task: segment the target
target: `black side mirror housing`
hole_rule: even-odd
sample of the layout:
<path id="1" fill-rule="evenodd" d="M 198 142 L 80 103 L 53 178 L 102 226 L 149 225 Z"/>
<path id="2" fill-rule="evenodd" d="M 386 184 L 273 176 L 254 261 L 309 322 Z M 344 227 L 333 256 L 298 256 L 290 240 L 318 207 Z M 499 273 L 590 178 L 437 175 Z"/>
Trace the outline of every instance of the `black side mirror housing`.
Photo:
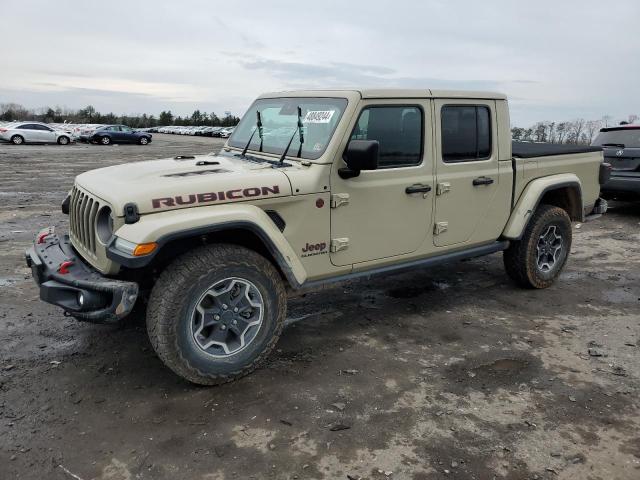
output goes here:
<path id="1" fill-rule="evenodd" d="M 352 178 L 359 176 L 362 170 L 375 170 L 378 168 L 379 152 L 379 142 L 376 140 L 351 140 L 348 144 L 346 149 L 343 155 L 343 159 L 347 165 L 347 168 L 340 168 L 338 172 L 341 178 L 345 179 Z"/>

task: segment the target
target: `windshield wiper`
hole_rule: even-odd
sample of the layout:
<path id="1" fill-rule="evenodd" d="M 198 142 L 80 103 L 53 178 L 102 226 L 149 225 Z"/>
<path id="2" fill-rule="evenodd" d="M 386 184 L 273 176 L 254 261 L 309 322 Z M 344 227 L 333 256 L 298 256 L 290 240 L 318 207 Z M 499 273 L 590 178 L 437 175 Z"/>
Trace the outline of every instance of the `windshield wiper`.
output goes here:
<path id="1" fill-rule="evenodd" d="M 251 134 L 247 143 L 244 148 L 242 152 L 241 157 L 245 157 L 246 153 L 254 135 L 256 131 L 259 131 L 260 143 L 259 151 L 262 152 L 263 136 L 262 127 L 261 114 L 258 110 L 256 113 L 257 116 L 256 127 Z"/>
<path id="2" fill-rule="evenodd" d="M 625 148 L 625 144 L 617 143 L 604 143 L 600 145 L 604 147 L 614 147 Z"/>
<path id="3" fill-rule="evenodd" d="M 299 105 L 297 108 L 297 127 L 290 139 L 285 150 L 280 158 L 280 163 L 283 163 L 286 156 L 293 140 L 297 133 L 299 136 L 300 145 L 298 151 L 297 158 L 301 157 L 302 146 L 304 142 L 304 138 L 302 121 L 301 112 L 301 108 Z"/>

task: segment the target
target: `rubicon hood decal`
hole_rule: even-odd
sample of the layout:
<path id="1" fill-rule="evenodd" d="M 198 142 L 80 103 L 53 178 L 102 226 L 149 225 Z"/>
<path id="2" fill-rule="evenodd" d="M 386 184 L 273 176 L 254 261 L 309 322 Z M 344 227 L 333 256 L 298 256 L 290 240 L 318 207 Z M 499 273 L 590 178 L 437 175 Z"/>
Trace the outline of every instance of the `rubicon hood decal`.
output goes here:
<path id="1" fill-rule="evenodd" d="M 188 205 L 202 203 L 210 203 L 220 201 L 228 201 L 248 198 L 263 197 L 271 195 L 278 195 L 280 191 L 279 185 L 274 185 L 270 187 L 263 186 L 261 187 L 253 187 L 240 189 L 234 189 L 216 192 L 211 192 L 183 195 L 172 197 L 157 198 L 152 200 L 152 208 L 159 209 L 166 207 L 173 207 L 183 205 Z"/>
<path id="2" fill-rule="evenodd" d="M 76 178 L 76 183 L 82 188 L 110 204 L 116 215 L 122 216 L 124 205 L 131 202 L 137 204 L 141 214 L 206 205 L 258 200 L 268 198 L 292 195 L 291 184 L 286 174 L 280 169 L 272 168 L 271 164 L 251 162 L 225 155 L 217 156 L 197 156 L 189 161 L 169 159 L 131 163 L 98 169 L 83 173 Z M 212 169 L 211 164 L 215 161 L 216 166 Z"/>

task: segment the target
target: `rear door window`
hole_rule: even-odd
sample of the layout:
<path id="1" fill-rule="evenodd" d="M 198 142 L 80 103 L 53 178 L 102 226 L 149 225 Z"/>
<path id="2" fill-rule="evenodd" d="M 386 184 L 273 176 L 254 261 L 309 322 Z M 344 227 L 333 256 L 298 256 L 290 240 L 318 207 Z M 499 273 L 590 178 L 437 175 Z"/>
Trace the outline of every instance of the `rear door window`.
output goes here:
<path id="1" fill-rule="evenodd" d="M 450 163 L 483 160 L 487 159 L 491 156 L 492 148 L 491 121 L 490 109 L 486 106 L 466 105 L 448 105 L 441 108 L 442 153 L 443 162 Z"/>

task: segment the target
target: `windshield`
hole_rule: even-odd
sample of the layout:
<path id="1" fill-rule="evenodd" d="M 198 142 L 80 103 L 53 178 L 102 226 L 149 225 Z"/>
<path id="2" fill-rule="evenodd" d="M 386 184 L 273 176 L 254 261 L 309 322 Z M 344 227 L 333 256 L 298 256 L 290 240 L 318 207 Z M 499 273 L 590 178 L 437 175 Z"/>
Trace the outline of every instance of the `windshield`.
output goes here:
<path id="1" fill-rule="evenodd" d="M 640 148 L 640 128 L 628 128 L 623 130 L 623 129 L 600 132 L 593 142 L 592 144 L 596 146 L 602 146 L 603 144 L 622 145 L 626 148 Z"/>
<path id="2" fill-rule="evenodd" d="M 235 129 L 229 143 L 232 147 L 244 148 L 256 127 L 257 111 L 260 111 L 263 132 L 262 139 L 262 151 L 273 154 L 281 155 L 287 147 L 290 139 L 294 136 L 288 151 L 288 156 L 297 157 L 299 149 L 301 158 L 310 159 L 317 159 L 323 154 L 347 105 L 347 100 L 340 98 L 275 98 L 273 99 L 259 99 L 254 102 Z M 255 151 L 259 150 L 261 141 L 259 132 L 255 132 L 248 149 Z M 303 129 L 303 143 L 300 150 L 300 137 L 297 132 L 298 112 L 300 106 Z"/>

